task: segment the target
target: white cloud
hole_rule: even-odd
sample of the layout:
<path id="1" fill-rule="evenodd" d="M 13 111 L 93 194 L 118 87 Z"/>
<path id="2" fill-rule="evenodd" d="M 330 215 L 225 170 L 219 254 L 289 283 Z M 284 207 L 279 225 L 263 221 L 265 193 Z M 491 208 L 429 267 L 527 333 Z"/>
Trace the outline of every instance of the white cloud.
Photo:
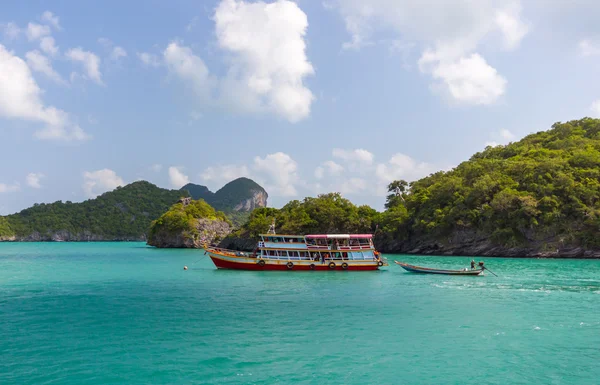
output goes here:
<path id="1" fill-rule="evenodd" d="M 306 55 L 306 44 L 304 39 L 308 25 L 307 15 L 293 1 L 281 0 L 271 3 L 260 2 L 251 3 L 233 0 L 222 0 L 215 11 L 214 18 L 219 46 L 232 54 L 230 67 L 226 78 L 221 85 L 221 97 L 223 102 L 243 111 L 254 112 L 270 111 L 292 122 L 297 122 L 309 116 L 314 95 L 303 83 L 305 77 L 313 74 L 314 70 Z"/>
<path id="2" fill-rule="evenodd" d="M 251 174 L 246 166 L 226 165 L 217 166 L 209 167 L 204 170 L 200 176 L 203 180 L 207 181 L 211 181 L 221 183 L 225 183 L 231 181 L 240 177 L 247 177 Z"/>
<path id="3" fill-rule="evenodd" d="M 18 183 L 16 183 L 9 185 L 2 183 L 0 183 L 0 193 L 3 193 L 16 192 L 20 190 L 20 184 Z"/>
<path id="4" fill-rule="evenodd" d="M 214 78 L 212 78 L 207 67 L 200 57 L 194 55 L 190 48 L 180 45 L 176 42 L 172 42 L 167 47 L 163 53 L 165 63 L 170 72 L 175 74 L 190 84 L 196 92 L 205 101 L 209 101 L 211 92 L 214 85 Z"/>
<path id="5" fill-rule="evenodd" d="M 404 179 L 408 181 L 413 181 L 428 175 L 436 169 L 433 166 L 424 162 L 419 162 L 405 154 L 399 153 L 393 155 L 387 163 L 382 163 L 377 165 L 375 174 L 376 176 L 382 184 L 386 185 L 395 180 Z"/>
<path id="6" fill-rule="evenodd" d="M 346 28 L 351 35 L 351 40 L 345 47 L 359 48 L 369 43 L 376 33 L 391 34 L 409 44 L 415 41 L 424 48 L 419 64 L 422 72 L 431 74 L 433 78 L 439 81 L 433 89 L 437 90 L 442 89 L 446 95 L 462 103 L 484 105 L 494 103 L 506 90 L 506 80 L 475 51 L 483 43 L 495 43 L 488 37 L 500 36 L 504 49 L 511 50 L 517 47 L 530 28 L 522 18 L 520 1 L 481 0 L 449 0 L 441 2 L 428 3 L 417 0 L 398 1 L 394 0 L 373 0 L 366 2 L 359 0 L 334 0 L 329 3 L 330 7 L 339 11 L 346 24 Z M 398 39 L 387 39 L 392 42 Z"/>
<path id="7" fill-rule="evenodd" d="M 65 83 L 59 74 L 53 69 L 49 59 L 38 51 L 34 50 L 26 53 L 27 63 L 32 70 L 38 72 L 42 73 L 54 81 L 61 84 Z"/>
<path id="8" fill-rule="evenodd" d="M 30 22 L 27 27 L 26 33 L 27 37 L 30 41 L 35 41 L 45 36 L 46 36 L 50 35 L 51 31 L 49 26 L 45 25 L 41 25 L 36 23 L 32 23 Z"/>
<path id="9" fill-rule="evenodd" d="M 431 74 L 433 78 L 440 81 L 437 85 L 454 100 L 460 103 L 479 105 L 488 105 L 494 103 L 505 91 L 507 82 L 506 79 L 497 73 L 496 69 L 487 64 L 484 58 L 475 53 L 465 57 L 461 57 L 456 60 L 447 60 L 441 57 L 439 52 L 429 51 L 425 51 L 419 62 L 419 67 L 422 72 Z"/>
<path id="10" fill-rule="evenodd" d="M 0 24 L 0 26 L 5 37 L 9 40 L 13 40 L 17 38 L 18 38 L 21 33 L 21 29 L 14 23 L 10 22 L 5 24 Z"/>
<path id="11" fill-rule="evenodd" d="M 600 118 L 600 99 L 599 99 L 595 101 L 594 101 L 591 106 L 590 108 L 595 118 Z"/>
<path id="12" fill-rule="evenodd" d="M 0 89 L 4 97 L 0 97 L 0 117 L 12 119 L 20 119 L 47 124 L 46 128 L 37 132 L 36 136 L 43 139 L 81 140 L 89 137 L 79 127 L 71 124 L 67 113 L 52 106 L 45 106 L 41 99 L 42 91 L 36 83 L 26 62 L 9 51 L 0 43 Z"/>
<path id="13" fill-rule="evenodd" d="M 506 129 L 502 129 L 500 132 L 500 134 L 502 137 L 504 139 L 509 141 L 515 138 L 515 136 L 513 133 Z"/>
<path id="14" fill-rule="evenodd" d="M 111 54 L 110 55 L 111 60 L 118 61 L 120 58 L 128 56 L 127 55 L 127 53 L 125 49 L 119 46 L 115 46 L 112 50 Z"/>
<path id="15" fill-rule="evenodd" d="M 349 179 L 344 179 L 337 189 L 341 194 L 346 195 L 350 195 L 359 194 L 368 190 L 369 184 L 366 179 L 361 178 L 353 177 Z"/>
<path id="16" fill-rule="evenodd" d="M 149 168 L 153 171 L 156 172 L 160 172 L 162 170 L 163 166 L 160 164 L 154 164 Z"/>
<path id="17" fill-rule="evenodd" d="M 40 43 L 40 47 L 42 51 L 49 55 L 53 56 L 57 55 L 59 50 L 57 46 L 56 47 L 54 38 L 47 36 L 46 36 L 41 39 Z"/>
<path id="18" fill-rule="evenodd" d="M 578 48 L 581 56 L 587 57 L 590 56 L 600 55 L 600 41 L 589 39 L 583 39 L 585 40 L 581 40 L 578 44 Z"/>
<path id="19" fill-rule="evenodd" d="M 370 152 L 366 150 L 362 149 L 346 150 L 338 148 L 333 148 L 332 155 L 337 158 L 347 161 L 356 162 L 368 165 L 372 164 L 374 159 L 374 155 Z"/>
<path id="20" fill-rule="evenodd" d="M 520 18 L 521 10 L 521 6 L 519 2 L 515 2 L 513 3 L 509 3 L 505 8 L 497 10 L 496 14 L 495 21 L 503 36 L 505 48 L 511 50 L 517 47 L 525 36 L 529 31 L 529 26 Z"/>
<path id="21" fill-rule="evenodd" d="M 142 53 L 138 52 L 137 55 L 144 65 L 150 67 L 159 67 L 161 64 L 161 62 L 157 55 L 152 54 L 143 52 Z"/>
<path id="22" fill-rule="evenodd" d="M 497 142 L 493 141 L 487 141 L 489 142 L 485 142 L 485 147 L 492 146 L 490 147 L 495 147 L 501 145 Z"/>
<path id="23" fill-rule="evenodd" d="M 254 160 L 253 169 L 259 173 L 266 176 L 267 180 L 265 183 L 267 191 L 276 196 L 293 196 L 297 195 L 296 184 L 300 181 L 297 172 L 297 163 L 287 154 L 281 152 L 277 152 L 266 156 L 265 158 L 255 157 Z"/>
<path id="24" fill-rule="evenodd" d="M 52 26 L 57 30 L 61 30 L 61 27 L 59 21 L 59 17 L 55 15 L 51 12 L 49 11 L 45 11 L 42 15 L 41 20 Z"/>
<path id="25" fill-rule="evenodd" d="M 95 54 L 89 51 L 85 51 L 79 47 L 70 50 L 66 52 L 65 56 L 72 61 L 81 62 L 86 72 L 87 76 L 98 84 L 103 85 L 102 77 L 101 73 L 99 69 L 100 63 L 100 58 Z"/>
<path id="26" fill-rule="evenodd" d="M 344 167 L 333 161 L 330 160 L 323 163 L 315 169 L 315 177 L 318 179 L 322 179 L 326 174 L 330 176 L 338 176 L 344 171 Z"/>
<path id="27" fill-rule="evenodd" d="M 177 167 L 171 166 L 168 170 L 170 182 L 172 187 L 175 188 L 180 188 L 185 185 L 189 183 L 190 183 L 190 181 L 187 175 L 183 174 L 183 172 Z"/>
<path id="28" fill-rule="evenodd" d="M 40 181 L 44 176 L 43 174 L 39 173 L 29 173 L 26 177 L 26 181 L 27 185 L 33 188 L 39 189 L 42 187 L 40 183 Z"/>
<path id="29" fill-rule="evenodd" d="M 83 176 L 84 178 L 84 182 L 82 187 L 87 197 L 93 198 L 107 191 L 113 190 L 117 187 L 122 186 L 125 184 L 122 178 L 117 175 L 114 171 L 107 168 L 91 172 L 84 172 Z"/>

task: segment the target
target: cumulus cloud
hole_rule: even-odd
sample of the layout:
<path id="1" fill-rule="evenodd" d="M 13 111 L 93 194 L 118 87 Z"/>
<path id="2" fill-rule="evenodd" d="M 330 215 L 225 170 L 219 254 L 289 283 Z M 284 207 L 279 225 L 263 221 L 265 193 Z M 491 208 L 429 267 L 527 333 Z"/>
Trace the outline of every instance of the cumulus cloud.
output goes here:
<path id="1" fill-rule="evenodd" d="M 81 47 L 68 50 L 65 55 L 70 61 L 80 62 L 83 66 L 88 78 L 92 80 L 103 86 L 102 75 L 99 68 L 100 66 L 100 59 L 97 55 L 92 52 L 88 51 L 84 51 Z"/>
<path id="2" fill-rule="evenodd" d="M 111 60 L 118 61 L 120 58 L 128 56 L 127 55 L 127 53 L 125 49 L 119 46 L 115 46 L 112 50 L 110 56 Z"/>
<path id="3" fill-rule="evenodd" d="M 187 175 L 183 174 L 183 172 L 177 167 L 171 166 L 168 170 L 169 177 L 170 183 L 173 188 L 180 188 L 185 185 L 189 183 L 190 183 L 190 181 Z"/>
<path id="4" fill-rule="evenodd" d="M 594 101 L 591 106 L 590 109 L 595 117 L 598 118 L 600 118 L 600 99 Z"/>
<path id="5" fill-rule="evenodd" d="M 297 173 L 297 163 L 289 155 L 282 152 L 277 152 L 266 156 L 262 158 L 258 156 L 254 158 L 253 170 L 266 177 L 267 191 L 271 192 L 275 195 L 280 196 L 293 196 L 297 195 L 296 185 L 299 181 L 299 177 Z"/>
<path id="6" fill-rule="evenodd" d="M 211 76 L 207 67 L 201 58 L 193 54 L 190 48 L 183 46 L 176 42 L 172 42 L 167 47 L 163 53 L 163 57 L 169 71 L 182 79 L 187 83 L 193 87 L 196 92 L 204 101 L 208 101 L 210 97 L 211 91 L 214 85 L 214 78 Z"/>
<path id="7" fill-rule="evenodd" d="M 461 103 L 477 105 L 486 105 L 494 103 L 505 91 L 507 82 L 505 78 L 499 75 L 496 70 L 487 63 L 484 58 L 477 54 L 472 54 L 467 57 L 461 57 L 455 60 L 447 60 L 439 56 L 439 52 L 430 51 L 426 51 L 419 61 L 419 67 L 422 72 L 430 73 L 434 79 L 439 81 L 437 87 L 450 96 L 451 100 Z"/>
<path id="8" fill-rule="evenodd" d="M 418 42 L 425 48 L 419 62 L 421 71 L 431 75 L 437 82 L 433 88 L 462 103 L 485 105 L 493 103 L 506 91 L 506 81 L 476 50 L 485 41 L 495 41 L 487 37 L 500 36 L 503 47 L 508 50 L 515 49 L 530 29 L 528 23 L 522 18 L 520 1 L 507 2 L 496 0 L 450 0 L 442 2 L 428 3 L 416 0 L 411 0 L 399 2 L 395 0 L 373 0 L 367 3 L 360 0 L 334 0 L 329 3 L 330 8 L 338 10 L 346 24 L 346 28 L 351 35 L 351 41 L 344 46 L 357 49 L 369 43 L 374 35 L 378 32 L 395 34 L 405 42 Z"/>
<path id="9" fill-rule="evenodd" d="M 584 39 L 578 43 L 578 49 L 581 56 L 586 57 L 591 56 L 600 55 L 600 40 Z"/>
<path id="10" fill-rule="evenodd" d="M 362 149 L 347 150 L 338 148 L 334 148 L 332 152 L 332 156 L 346 161 L 356 162 L 368 165 L 372 164 L 374 159 L 374 155 L 370 152 L 366 150 Z"/>
<path id="11" fill-rule="evenodd" d="M 49 11 L 45 11 L 42 15 L 41 20 L 46 23 L 58 30 L 62 29 L 59 22 L 59 17 L 55 15 L 51 12 Z"/>
<path id="12" fill-rule="evenodd" d="M 59 50 L 57 46 L 56 47 L 54 38 L 47 36 L 46 36 L 41 39 L 40 43 L 40 47 L 42 51 L 49 55 L 53 56 L 57 55 Z"/>
<path id="13" fill-rule="evenodd" d="M 161 64 L 161 62 L 157 55 L 152 54 L 144 52 L 138 52 L 137 55 L 140 60 L 145 66 L 152 67 L 159 67 Z"/>
<path id="14" fill-rule="evenodd" d="M 30 22 L 27 27 L 26 34 L 28 40 L 33 41 L 39 40 L 42 37 L 50 35 L 51 31 L 49 26 Z"/>
<path id="15" fill-rule="evenodd" d="M 0 28 L 2 31 L 6 39 L 11 40 L 18 38 L 21 33 L 21 29 L 13 22 L 11 22 L 4 24 L 0 24 Z"/>
<path id="16" fill-rule="evenodd" d="M 106 168 L 100 170 L 89 172 L 87 171 L 83 173 L 84 182 L 82 187 L 86 196 L 90 198 L 93 198 L 107 191 L 113 190 L 117 187 L 125 185 L 123 179 L 116 174 L 115 171 Z"/>
<path id="17" fill-rule="evenodd" d="M 314 97 L 311 91 L 303 84 L 305 77 L 315 72 L 306 55 L 306 44 L 304 39 L 308 25 L 307 15 L 293 1 L 281 0 L 272 3 L 258 2 L 254 3 L 232 0 L 222 0 L 216 10 L 214 16 L 218 43 L 222 49 L 232 54 L 231 63 L 227 77 L 223 83 L 222 96 L 230 103 L 247 110 L 256 111 L 268 110 L 292 122 L 296 122 L 305 118 L 310 114 L 310 107 Z"/>
<path id="18" fill-rule="evenodd" d="M 211 181 L 221 183 L 226 183 L 240 177 L 246 177 L 250 176 L 249 168 L 245 166 L 227 165 L 221 165 L 219 166 L 212 166 L 205 169 L 200 175 L 203 180 L 207 181 Z"/>
<path id="19" fill-rule="evenodd" d="M 513 133 L 506 129 L 502 129 L 500 132 L 500 134 L 502 137 L 503 138 L 510 141 L 511 140 L 515 138 L 515 136 Z"/>
<path id="20" fill-rule="evenodd" d="M 9 184 L 0 183 L 0 193 L 3 193 L 16 192 L 20 190 L 20 185 L 19 183 Z"/>
<path id="21" fill-rule="evenodd" d="M 36 122 L 44 123 L 47 127 L 35 133 L 38 138 L 45 139 L 81 140 L 89 138 L 81 128 L 70 123 L 68 114 L 64 111 L 51 106 L 45 106 L 41 99 L 42 91 L 35 81 L 27 63 L 0 44 L 0 88 L 4 97 L 0 98 L 0 116 L 11 119 L 21 119 Z"/>
<path id="22" fill-rule="evenodd" d="M 26 53 L 27 63 L 32 70 L 41 73 L 45 75 L 52 80 L 60 84 L 64 84 L 65 82 L 57 72 L 53 69 L 49 59 L 38 51 L 34 50 Z"/>
<path id="23" fill-rule="evenodd" d="M 43 174 L 39 173 L 29 173 L 26 177 L 26 181 L 27 185 L 33 188 L 39 189 L 42 187 L 40 183 L 40 181 L 44 176 Z"/>
<path id="24" fill-rule="evenodd" d="M 315 169 L 315 176 L 317 179 L 321 179 L 327 175 L 330 176 L 335 176 L 340 175 L 344 171 L 344 167 L 333 161 L 330 160 L 323 163 Z"/>
<path id="25" fill-rule="evenodd" d="M 398 153 L 393 155 L 387 163 L 378 164 L 376 168 L 376 175 L 380 182 L 386 185 L 395 180 L 402 179 L 412 181 L 423 177 L 434 171 L 434 166 L 424 162 L 419 162 L 407 155 L 402 153 Z"/>

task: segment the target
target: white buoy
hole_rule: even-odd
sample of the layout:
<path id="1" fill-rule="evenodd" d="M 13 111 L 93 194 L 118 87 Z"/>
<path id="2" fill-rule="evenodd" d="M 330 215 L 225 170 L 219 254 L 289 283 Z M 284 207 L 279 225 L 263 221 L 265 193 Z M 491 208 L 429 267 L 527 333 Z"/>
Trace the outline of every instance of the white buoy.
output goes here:
<path id="1" fill-rule="evenodd" d="M 186 270 L 189 268 L 186 266 L 185 265 L 183 269 Z"/>

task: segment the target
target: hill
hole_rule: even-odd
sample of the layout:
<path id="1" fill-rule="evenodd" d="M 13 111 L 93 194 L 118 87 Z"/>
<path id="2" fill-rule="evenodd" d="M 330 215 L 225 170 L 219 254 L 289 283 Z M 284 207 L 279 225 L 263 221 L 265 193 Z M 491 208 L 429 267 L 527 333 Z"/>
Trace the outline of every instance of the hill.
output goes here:
<path id="1" fill-rule="evenodd" d="M 248 219 L 250 214 L 255 208 L 266 207 L 268 195 L 265 189 L 252 180 L 247 178 L 242 177 L 229 182 L 215 193 L 211 192 L 207 187 L 190 183 L 182 187 L 181 190 L 187 191 L 194 200 L 202 199 L 217 210 L 223 211 L 235 224 L 241 225 Z"/>
<path id="2" fill-rule="evenodd" d="M 580 120 L 554 124 L 550 130 L 529 135 L 516 143 L 487 148 L 448 172 L 438 172 L 408 185 L 404 180 L 390 184 L 386 210 L 382 215 L 382 231 L 378 233 L 377 242 L 380 248 L 387 251 L 433 254 L 568 257 L 600 257 L 600 120 L 585 118 Z"/>
<path id="3" fill-rule="evenodd" d="M 16 214 L 0 217 L 0 240 L 46 241 L 51 240 L 82 241 L 93 240 L 145 240 L 151 222 L 169 209 L 171 205 L 183 196 L 188 196 L 187 192 L 163 189 L 144 181 L 139 181 L 100 195 L 96 198 L 77 203 L 59 201 L 51 204 L 37 204 Z"/>
<path id="4" fill-rule="evenodd" d="M 170 207 L 170 209 L 156 220 L 152 222 L 149 233 L 148 240 L 148 245 L 165 248 L 201 248 L 205 243 L 209 244 L 220 240 L 230 233 L 232 224 L 223 212 L 217 211 L 203 200 L 193 200 L 190 198 L 183 198 L 177 203 Z"/>

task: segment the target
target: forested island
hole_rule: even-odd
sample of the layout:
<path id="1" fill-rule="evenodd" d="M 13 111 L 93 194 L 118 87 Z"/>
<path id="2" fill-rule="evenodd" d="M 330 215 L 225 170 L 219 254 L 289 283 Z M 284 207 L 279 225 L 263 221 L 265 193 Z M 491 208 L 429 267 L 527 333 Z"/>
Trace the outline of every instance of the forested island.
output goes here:
<path id="1" fill-rule="evenodd" d="M 221 247 L 251 251 L 256 245 L 258 234 L 265 232 L 274 219 L 279 233 L 375 233 L 376 248 L 384 252 L 423 254 L 523 257 L 571 257 L 600 258 L 600 119 L 584 119 L 554 124 L 550 130 L 529 135 L 521 140 L 504 146 L 488 147 L 449 171 L 441 171 L 411 183 L 401 180 L 390 183 L 384 211 L 380 212 L 368 206 L 357 206 L 336 192 L 292 201 L 279 209 L 266 207 L 267 191 L 249 179 L 240 178 L 213 194 L 205 186 L 188 185 L 180 190 L 164 190 L 145 182 L 137 182 L 83 203 L 58 202 L 50 205 L 38 205 L 11 216 L 0 217 L 0 240 L 54 240 L 57 233 L 61 240 L 90 240 L 149 239 L 149 243 L 161 247 L 201 247 L 204 242 L 220 242 Z"/>
<path id="2" fill-rule="evenodd" d="M 303 234 L 318 232 L 374 232 L 377 248 L 385 252 L 421 254 L 523 257 L 573 257 L 600 258 L 600 119 L 585 118 L 580 120 L 554 124 L 550 130 L 529 135 L 520 141 L 503 146 L 489 147 L 447 172 L 441 171 L 414 182 L 396 181 L 390 184 L 384 212 L 379 213 L 365 206 L 357 207 L 337 194 L 329 194 L 300 201 L 293 201 L 279 210 L 269 208 L 255 210 L 246 224 L 223 241 L 222 246 L 248 249 L 254 243 L 247 240 L 267 228 L 271 218 L 276 218 L 279 230 Z"/>

